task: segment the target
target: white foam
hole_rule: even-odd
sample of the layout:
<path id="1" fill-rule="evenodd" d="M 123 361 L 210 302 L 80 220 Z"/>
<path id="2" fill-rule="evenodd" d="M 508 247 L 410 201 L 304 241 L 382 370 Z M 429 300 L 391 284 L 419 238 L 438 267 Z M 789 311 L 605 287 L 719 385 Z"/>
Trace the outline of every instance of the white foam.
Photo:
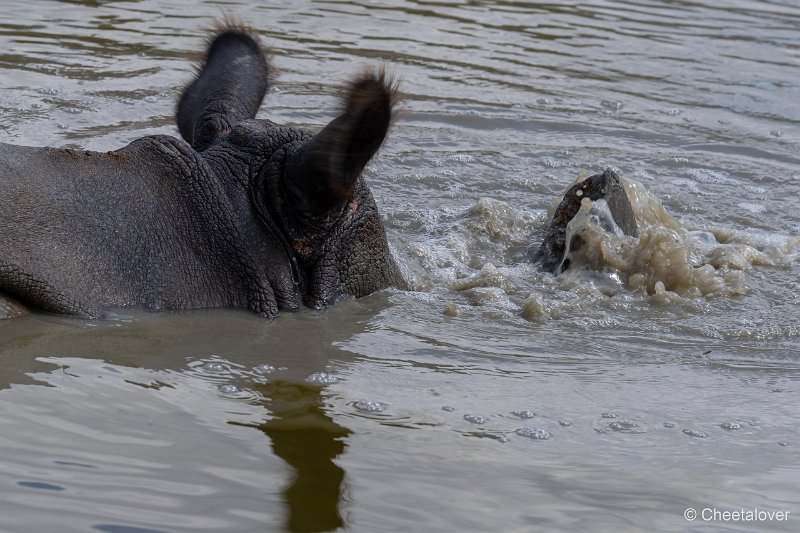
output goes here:
<path id="1" fill-rule="evenodd" d="M 639 237 L 625 236 L 614 221 L 605 200 L 592 201 L 584 197 L 579 211 L 567 227 L 567 242 L 571 244 L 574 237 L 580 236 L 583 244 L 576 250 L 569 248 L 565 260 L 569 260 L 571 270 L 617 272 L 631 291 L 641 291 L 650 296 L 655 303 L 674 303 L 680 299 L 716 296 L 733 296 L 742 294 L 748 290 L 742 272 L 756 266 L 774 266 L 779 259 L 797 249 L 797 238 L 778 239 L 761 234 L 755 236 L 732 230 L 723 230 L 712 228 L 687 228 L 667 213 L 663 205 L 638 182 L 631 180 L 622 180 L 636 217 L 639 231 Z M 528 313 L 536 316 L 536 304 L 531 303 Z"/>

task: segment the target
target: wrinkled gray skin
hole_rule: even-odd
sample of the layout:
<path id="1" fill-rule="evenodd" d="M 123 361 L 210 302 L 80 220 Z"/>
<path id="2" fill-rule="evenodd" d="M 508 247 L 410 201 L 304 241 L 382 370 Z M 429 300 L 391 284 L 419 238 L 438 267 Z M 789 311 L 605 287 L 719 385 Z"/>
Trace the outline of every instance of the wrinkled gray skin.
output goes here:
<path id="1" fill-rule="evenodd" d="M 624 188 L 617 175 L 608 168 L 603 173 L 594 175 L 569 188 L 557 208 L 542 243 L 535 251 L 531 248 L 530 252 L 532 261 L 541 263 L 542 268 L 557 275 L 569 267 L 569 260 L 563 261 L 566 250 L 566 235 L 567 225 L 579 211 L 583 198 L 594 200 L 605 199 L 616 224 L 626 235 L 637 236 L 637 227 L 634 212 Z M 576 236 L 570 246 L 575 251 L 581 244 L 580 238 Z"/>
<path id="2" fill-rule="evenodd" d="M 270 317 L 305 306 L 322 309 L 342 296 L 360 297 L 380 289 L 404 283 L 391 256 L 382 224 L 369 188 L 360 175 L 365 165 L 381 146 L 391 123 L 396 87 L 381 73 L 367 72 L 350 83 L 343 100 L 343 112 L 317 135 L 254 118 L 271 81 L 268 57 L 252 32 L 234 24 L 225 24 L 210 43 L 203 69 L 185 90 L 176 113 L 182 140 L 161 134 L 140 139 L 117 151 L 104 153 L 63 149 L 35 148 L 0 144 L 0 317 L 15 316 L 30 310 L 95 317 L 108 307 L 139 306 L 155 309 L 242 308 Z"/>

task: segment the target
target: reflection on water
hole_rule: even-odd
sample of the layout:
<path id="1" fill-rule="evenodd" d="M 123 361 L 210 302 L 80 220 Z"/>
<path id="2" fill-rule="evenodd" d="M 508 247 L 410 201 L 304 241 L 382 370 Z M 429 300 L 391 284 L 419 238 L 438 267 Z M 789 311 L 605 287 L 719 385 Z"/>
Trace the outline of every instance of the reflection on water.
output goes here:
<path id="1" fill-rule="evenodd" d="M 265 396 L 272 418 L 257 427 L 271 439 L 273 452 L 293 468 L 294 478 L 284 491 L 284 499 L 288 508 L 287 531 L 306 532 L 331 531 L 345 526 L 339 508 L 346 490 L 345 472 L 333 461 L 344 452 L 347 436 L 352 432 L 338 424 L 325 412 L 320 387 L 312 385 L 279 381 L 273 381 L 257 388 Z"/>

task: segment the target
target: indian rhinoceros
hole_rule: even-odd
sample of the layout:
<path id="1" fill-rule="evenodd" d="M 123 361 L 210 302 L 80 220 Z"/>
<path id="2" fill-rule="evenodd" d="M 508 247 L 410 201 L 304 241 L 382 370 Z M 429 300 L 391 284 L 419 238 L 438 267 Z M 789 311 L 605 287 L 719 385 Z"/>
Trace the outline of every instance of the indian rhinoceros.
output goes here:
<path id="1" fill-rule="evenodd" d="M 361 172 L 382 145 L 392 122 L 397 86 L 382 70 L 366 70 L 346 86 L 340 114 L 317 134 L 254 117 L 273 79 L 269 56 L 253 30 L 231 23 L 221 26 L 209 43 L 201 70 L 183 92 L 177 108 L 177 122 L 183 140 L 167 135 L 146 136 L 112 152 L 28 147 L 0 143 L 0 317 L 16 316 L 28 309 L 92 317 L 111 307 L 136 306 L 154 309 L 241 308 L 269 317 L 306 306 L 321 309 L 343 296 L 361 297 L 380 289 L 405 284 L 390 251 L 376 204 Z"/>

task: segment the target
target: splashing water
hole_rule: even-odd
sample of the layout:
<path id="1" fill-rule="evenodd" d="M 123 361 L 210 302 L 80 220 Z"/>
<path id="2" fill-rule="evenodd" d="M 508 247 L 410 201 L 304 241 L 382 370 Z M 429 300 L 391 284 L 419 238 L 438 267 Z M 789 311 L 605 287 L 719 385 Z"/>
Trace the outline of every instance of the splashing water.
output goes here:
<path id="1" fill-rule="evenodd" d="M 599 271 L 613 281 L 621 280 L 628 290 L 647 294 L 653 303 L 677 303 L 683 299 L 740 296 L 748 290 L 743 272 L 754 266 L 775 267 L 797 251 L 800 240 L 796 237 L 777 237 L 771 236 L 749 237 L 730 230 L 696 228 L 678 221 L 669 214 L 659 200 L 635 180 L 622 179 L 636 217 L 639 233 L 638 237 L 626 236 L 615 223 L 605 200 L 592 201 L 587 198 L 583 199 L 580 210 L 567 227 L 567 241 L 571 246 L 565 257 L 570 263 L 570 270 L 564 275 L 584 278 L 589 270 L 595 278 Z M 577 238 L 582 246 L 576 246 Z"/>

